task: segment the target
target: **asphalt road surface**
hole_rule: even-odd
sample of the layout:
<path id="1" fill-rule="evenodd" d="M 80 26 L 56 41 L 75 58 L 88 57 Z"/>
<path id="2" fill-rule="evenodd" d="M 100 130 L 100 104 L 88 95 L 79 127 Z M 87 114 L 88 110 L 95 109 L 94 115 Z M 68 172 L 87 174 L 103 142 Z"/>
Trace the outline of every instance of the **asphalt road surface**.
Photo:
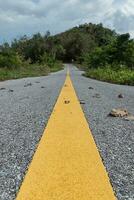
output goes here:
<path id="1" fill-rule="evenodd" d="M 134 87 L 130 86 L 123 86 L 106 83 L 86 78 L 82 74 L 83 72 L 71 65 L 66 65 L 64 70 L 57 72 L 45 77 L 29 78 L 0 82 L 0 200 L 14 200 L 18 191 L 29 164 L 36 149 L 43 132 L 45 126 L 48 120 L 61 89 L 65 79 L 67 69 L 69 66 L 71 76 L 77 95 L 82 103 L 83 109 L 99 151 L 109 175 L 112 185 L 118 200 L 134 200 L 134 121 L 127 121 L 123 118 L 119 118 L 107 117 L 112 108 L 126 108 L 130 113 L 134 114 Z M 121 92 L 125 98 L 121 99 L 117 97 Z"/>

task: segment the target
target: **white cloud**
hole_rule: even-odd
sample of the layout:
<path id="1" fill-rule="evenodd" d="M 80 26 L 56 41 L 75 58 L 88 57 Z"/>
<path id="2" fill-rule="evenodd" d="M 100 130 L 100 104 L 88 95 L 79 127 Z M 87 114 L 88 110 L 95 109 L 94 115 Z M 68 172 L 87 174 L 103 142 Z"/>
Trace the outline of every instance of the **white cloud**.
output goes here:
<path id="1" fill-rule="evenodd" d="M 83 23 L 87 22 L 98 23 L 102 22 L 106 26 L 115 29 L 120 32 L 130 32 L 133 37 L 134 35 L 134 17 L 133 13 L 134 9 L 134 0 L 70 0 L 66 1 L 60 0 L 19 0 L 21 1 L 15 0 L 0 0 L 0 41 L 5 40 L 10 40 L 17 36 L 22 36 L 20 35 L 26 34 L 30 35 L 37 32 L 44 32 L 50 30 L 53 34 L 60 32 L 77 25 Z"/>

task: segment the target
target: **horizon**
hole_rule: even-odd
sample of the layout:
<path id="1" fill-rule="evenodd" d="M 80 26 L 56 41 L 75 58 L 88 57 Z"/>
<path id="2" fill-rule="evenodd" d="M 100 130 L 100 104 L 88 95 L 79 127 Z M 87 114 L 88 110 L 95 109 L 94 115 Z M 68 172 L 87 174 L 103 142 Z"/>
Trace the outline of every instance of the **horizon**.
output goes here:
<path id="1" fill-rule="evenodd" d="M 9 42 L 9 43 L 15 38 L 19 39 L 21 36 L 26 35 L 29 37 L 36 33 L 41 32 L 39 33 L 44 34 L 48 29 L 51 33 L 53 35 L 60 33 L 77 26 L 81 24 L 90 23 L 97 24 L 102 23 L 104 27 L 106 27 L 116 31 L 116 32 L 121 34 L 124 33 L 129 33 L 132 39 L 134 36 L 134 16 L 133 12 L 134 6 L 134 2 L 131 0 L 123 0 L 125 1 L 117 0 L 94 0 L 96 1 L 88 0 L 90 1 L 84 0 L 70 0 L 66 2 L 59 0 L 50 1 L 36 0 L 22 0 L 20 3 L 15 0 L 6 0 L 3 2 L 0 0 L 0 27 L 2 27 L 0 30 L 0 43 Z"/>
<path id="2" fill-rule="evenodd" d="M 2 43 L 0 39 L 0 45 L 4 45 L 2 44 L 7 43 L 10 45 L 13 40 L 15 39 L 19 40 L 21 37 L 26 36 L 29 38 L 32 38 L 34 34 L 38 34 L 39 33 L 43 36 L 48 32 L 46 31 L 49 31 L 51 36 L 57 35 L 63 33 L 72 29 L 76 27 L 79 27 L 81 25 L 90 24 L 90 23 L 93 24 L 97 25 L 102 24 L 104 28 L 107 28 L 111 30 L 116 32 L 118 34 L 122 34 L 129 33 L 131 38 L 134 39 L 134 37 L 132 37 L 132 35 L 128 32 L 124 32 L 122 33 L 118 32 L 114 29 L 104 26 L 104 24 L 100 22 L 101 23 L 95 23 L 89 22 L 89 23 L 85 23 L 74 26 L 64 30 L 60 32 L 54 33 L 52 33 L 48 30 L 44 31 L 46 32 L 35 32 L 28 35 L 27 34 L 19 35 L 15 37 L 8 41 L 3 41 Z"/>

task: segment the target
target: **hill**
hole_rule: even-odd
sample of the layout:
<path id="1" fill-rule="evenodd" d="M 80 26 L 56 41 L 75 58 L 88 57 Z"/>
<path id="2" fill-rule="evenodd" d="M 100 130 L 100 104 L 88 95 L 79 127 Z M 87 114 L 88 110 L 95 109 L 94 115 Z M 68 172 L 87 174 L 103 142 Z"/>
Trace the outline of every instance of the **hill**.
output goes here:
<path id="1" fill-rule="evenodd" d="M 52 36 L 48 30 L 44 36 L 39 33 L 35 34 L 30 38 L 25 35 L 18 40 L 16 38 L 10 45 L 7 43 L 3 44 L 0 48 L 0 70 L 2 71 L 6 69 L 10 70 L 19 68 L 23 66 L 22 71 L 25 65 L 32 66 L 33 71 L 33 65 L 38 65 L 42 67 L 39 74 L 37 75 L 41 75 L 42 69 L 49 68 L 49 71 L 57 70 L 61 69 L 61 62 L 70 62 L 74 61 L 85 67 L 86 71 L 86 75 L 91 77 L 100 79 L 102 80 L 113 81 L 113 77 L 110 78 L 111 70 L 115 72 L 114 74 L 119 71 L 123 71 L 124 72 L 118 75 L 121 76 L 121 82 L 118 76 L 114 82 L 125 84 L 134 84 L 134 76 L 133 72 L 134 66 L 134 40 L 130 39 L 130 35 L 127 33 L 122 35 L 118 34 L 113 30 L 106 28 L 101 24 L 94 24 L 90 23 L 75 27 L 62 33 Z M 102 69 L 99 70 L 100 78 L 98 74 L 96 76 L 96 71 L 93 70 Z M 104 72 L 108 72 L 105 78 L 103 76 Z M 125 78 L 123 75 L 123 78 L 121 74 L 125 74 Z M 127 74 L 131 74 L 131 76 Z"/>

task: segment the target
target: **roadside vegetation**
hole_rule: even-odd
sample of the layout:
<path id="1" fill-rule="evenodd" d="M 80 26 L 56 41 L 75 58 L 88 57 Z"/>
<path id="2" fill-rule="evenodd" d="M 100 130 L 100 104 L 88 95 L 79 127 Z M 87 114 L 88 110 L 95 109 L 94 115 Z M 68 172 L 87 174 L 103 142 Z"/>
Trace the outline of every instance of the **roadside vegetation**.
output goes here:
<path id="1" fill-rule="evenodd" d="M 0 46 L 0 80 L 15 79 L 25 77 L 43 76 L 46 75 L 51 72 L 55 72 L 62 69 L 63 67 L 62 61 L 57 60 L 55 55 L 58 50 L 58 46 L 54 45 L 53 49 L 50 43 L 50 46 L 44 46 L 50 42 L 48 42 L 49 38 L 48 34 L 47 32 L 45 36 L 41 36 L 39 33 L 32 36 L 34 37 L 31 38 L 26 37 L 28 36 L 24 36 L 18 40 L 14 40 L 10 46 L 8 43 L 4 43 L 4 44 Z"/>
<path id="2" fill-rule="evenodd" d="M 128 85 L 134 85 L 134 69 L 133 71 L 129 69 L 125 68 L 119 69 L 120 70 L 115 70 L 110 67 L 105 67 L 107 68 L 101 68 L 86 70 L 88 71 L 84 74 L 87 78 L 88 77 L 99 80 L 108 82 L 112 83 Z"/>
<path id="3" fill-rule="evenodd" d="M 49 30 L 44 36 L 38 33 L 30 37 L 24 36 L 17 40 L 18 39 L 13 40 L 10 46 L 7 42 L 0 47 L 0 79 L 2 80 L 10 78 L 17 78 L 29 76 L 36 76 L 45 75 L 52 71 L 56 71 L 62 69 L 62 62 L 74 62 L 83 67 L 86 76 L 97 79 L 114 83 L 134 85 L 134 40 L 129 37 L 131 36 L 127 33 L 122 35 L 118 34 L 114 31 L 107 28 L 104 28 L 102 24 L 94 24 L 90 23 L 75 27 L 69 30 L 51 37 Z"/>
<path id="4" fill-rule="evenodd" d="M 46 65 L 33 64 L 31 65 L 32 64 L 23 63 L 23 65 L 19 67 L 10 69 L 6 67 L 7 68 L 0 68 L 0 80 L 2 81 L 11 79 L 15 79 L 27 77 L 32 77 L 43 76 L 47 75 L 51 72 L 55 72 L 60 70 L 64 67 L 62 67 L 62 63 L 60 62 L 58 62 L 53 65 L 55 66 L 51 68 Z"/>
<path id="5" fill-rule="evenodd" d="M 118 35 L 110 44 L 104 46 L 98 47 L 97 47 L 91 52 L 86 54 L 84 57 L 83 65 L 86 67 L 86 71 L 85 75 L 88 77 L 113 83 L 124 84 L 130 85 L 134 85 L 134 41 L 130 39 L 130 38 L 129 34 Z"/>

